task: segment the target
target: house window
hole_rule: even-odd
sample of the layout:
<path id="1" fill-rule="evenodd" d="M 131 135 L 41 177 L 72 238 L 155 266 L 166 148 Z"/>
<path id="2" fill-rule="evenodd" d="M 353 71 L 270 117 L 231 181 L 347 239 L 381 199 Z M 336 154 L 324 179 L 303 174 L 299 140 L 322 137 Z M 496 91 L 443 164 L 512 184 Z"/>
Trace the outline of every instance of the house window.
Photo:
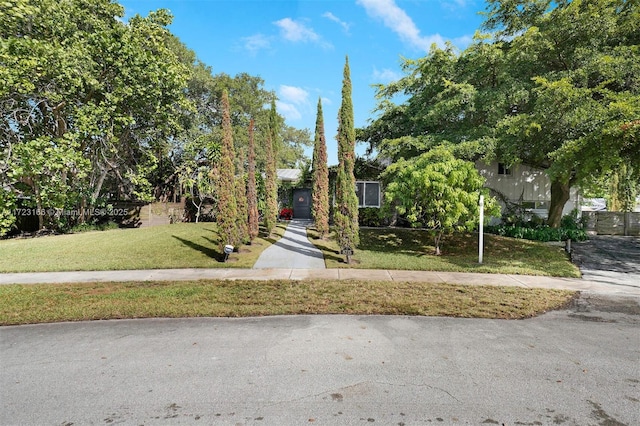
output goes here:
<path id="1" fill-rule="evenodd" d="M 525 201 L 521 203 L 522 208 L 526 209 L 527 210 L 544 210 L 548 209 L 549 205 L 549 201 Z"/>
<path id="2" fill-rule="evenodd" d="M 359 207 L 380 207 L 380 186 L 379 182 L 367 181 L 356 181 L 356 195 L 357 193 Z"/>
<path id="3" fill-rule="evenodd" d="M 504 163 L 498 163 L 498 174 L 501 175 L 512 175 L 512 173 L 511 168 L 507 167 Z"/>

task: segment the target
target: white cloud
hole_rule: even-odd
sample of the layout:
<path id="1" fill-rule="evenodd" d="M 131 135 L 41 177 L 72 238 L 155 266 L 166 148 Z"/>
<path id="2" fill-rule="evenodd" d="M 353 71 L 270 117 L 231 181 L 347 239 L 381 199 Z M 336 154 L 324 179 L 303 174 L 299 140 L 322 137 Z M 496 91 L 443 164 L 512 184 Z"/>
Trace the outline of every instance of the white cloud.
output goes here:
<path id="1" fill-rule="evenodd" d="M 279 90 L 279 94 L 281 99 L 285 100 L 294 104 L 301 105 L 308 104 L 309 93 L 303 89 L 298 87 L 285 85 L 280 85 Z"/>
<path id="2" fill-rule="evenodd" d="M 288 120 L 298 120 L 302 118 L 301 108 L 306 111 L 310 108 L 309 97 L 309 93 L 305 90 L 299 87 L 286 85 L 280 85 L 278 91 L 279 100 L 277 102 L 277 110 Z"/>
<path id="3" fill-rule="evenodd" d="M 332 101 L 328 98 L 324 97 L 320 98 L 322 99 L 322 104 L 325 105 L 331 105 L 332 103 Z"/>
<path id="4" fill-rule="evenodd" d="M 242 38 L 244 48 L 254 54 L 258 51 L 262 49 L 268 49 L 270 46 L 270 42 L 268 37 L 261 34 L 257 34 L 255 35 Z"/>
<path id="5" fill-rule="evenodd" d="M 421 35 L 419 30 L 411 18 L 395 2 L 395 0 L 357 0 L 357 4 L 363 6 L 369 16 L 376 18 L 381 19 L 384 25 L 396 33 L 405 42 L 423 51 L 428 51 L 433 43 L 441 47 L 445 46 L 444 39 L 438 34 L 426 36 Z"/>
<path id="6" fill-rule="evenodd" d="M 280 28 L 282 36 L 289 41 L 296 42 L 317 41 L 321 38 L 313 30 L 304 26 L 304 24 L 295 21 L 289 18 L 285 18 L 273 23 Z"/>
<path id="7" fill-rule="evenodd" d="M 399 72 L 394 71 L 389 69 L 385 69 L 379 70 L 374 67 L 373 73 L 372 77 L 375 82 L 390 83 L 388 82 L 397 81 L 404 76 Z"/>
<path id="8" fill-rule="evenodd" d="M 313 29 L 306 26 L 302 23 L 287 17 L 273 23 L 280 28 L 281 36 L 285 39 L 292 42 L 310 42 L 315 43 L 324 48 L 330 48 L 332 45 L 323 40 Z"/>
<path id="9" fill-rule="evenodd" d="M 473 41 L 473 35 L 466 35 L 453 39 L 452 42 L 455 46 L 462 50 L 466 49 Z"/>
<path id="10" fill-rule="evenodd" d="M 332 13 L 330 12 L 326 12 L 321 16 L 339 24 L 343 28 L 346 33 L 349 33 L 350 25 L 349 23 L 343 21 L 336 16 Z"/>
<path id="11" fill-rule="evenodd" d="M 284 116 L 286 120 L 298 120 L 302 118 L 302 116 L 300 112 L 295 105 L 277 100 L 276 103 L 276 108 L 278 112 Z"/>

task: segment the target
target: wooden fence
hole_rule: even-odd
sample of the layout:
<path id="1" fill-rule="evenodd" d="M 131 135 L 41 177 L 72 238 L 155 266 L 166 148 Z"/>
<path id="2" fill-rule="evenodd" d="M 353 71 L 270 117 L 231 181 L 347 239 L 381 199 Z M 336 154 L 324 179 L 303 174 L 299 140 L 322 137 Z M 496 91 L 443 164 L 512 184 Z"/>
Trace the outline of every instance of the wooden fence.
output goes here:
<path id="1" fill-rule="evenodd" d="M 121 220 L 122 225 L 129 227 L 146 227 L 173 223 L 182 221 L 184 213 L 185 206 L 184 202 L 180 203 L 170 203 L 156 202 L 152 203 L 132 202 L 116 202 L 114 205 L 114 210 L 120 212 Z"/>
<path id="2" fill-rule="evenodd" d="M 619 212 L 598 211 L 596 212 L 582 212 L 582 216 L 586 219 L 586 229 L 588 233 L 600 235 L 612 235 L 635 236 L 640 236 L 640 212 L 627 213 Z"/>

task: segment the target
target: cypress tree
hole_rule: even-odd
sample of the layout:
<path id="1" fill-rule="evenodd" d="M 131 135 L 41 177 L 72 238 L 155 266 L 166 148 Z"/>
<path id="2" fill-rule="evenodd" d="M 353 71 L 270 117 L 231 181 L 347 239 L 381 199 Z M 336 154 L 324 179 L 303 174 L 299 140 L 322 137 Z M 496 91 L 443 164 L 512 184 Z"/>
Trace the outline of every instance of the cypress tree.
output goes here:
<path id="1" fill-rule="evenodd" d="M 250 121 L 249 133 L 248 156 L 248 171 L 247 194 L 248 224 L 249 240 L 252 241 L 258 236 L 259 230 L 259 222 L 258 203 L 256 177 L 256 160 L 254 138 L 254 121 L 252 118 Z"/>
<path id="2" fill-rule="evenodd" d="M 352 92 L 349 63 L 347 56 L 343 74 L 342 101 L 338 116 L 338 157 L 339 163 L 336 184 L 336 197 L 335 220 L 337 239 L 339 246 L 342 250 L 355 250 L 359 243 L 358 206 L 358 199 L 355 192 L 355 178 L 354 174 L 355 156 L 355 137 L 354 118 L 352 100 Z M 346 262 L 350 263 L 350 253 L 346 251 Z"/>
<path id="3" fill-rule="evenodd" d="M 275 145 L 275 137 L 276 131 L 270 127 L 267 130 L 267 136 L 265 149 L 266 157 L 265 198 L 265 202 L 264 223 L 267 235 L 270 235 L 275 227 L 278 213 L 276 160 Z M 271 108 L 270 122 L 272 125 L 274 121 L 272 117 L 275 113 L 275 101 L 272 101 Z"/>
<path id="4" fill-rule="evenodd" d="M 235 194 L 238 214 L 236 219 L 237 233 L 237 245 L 249 243 L 248 214 L 247 183 L 244 174 L 244 156 L 240 152 L 239 157 L 241 167 L 240 171 L 236 177 L 235 182 Z"/>
<path id="5" fill-rule="evenodd" d="M 324 129 L 323 115 L 321 99 L 319 99 L 318 103 L 313 158 L 313 212 L 316 229 L 322 239 L 326 238 L 329 231 L 329 188 L 327 158 L 327 153 Z"/>
<path id="6" fill-rule="evenodd" d="M 236 246 L 238 233 L 237 230 L 237 204 L 234 192 L 235 184 L 235 154 L 234 150 L 228 93 L 224 88 L 222 95 L 222 140 L 220 164 L 217 170 L 219 187 L 218 190 L 218 211 L 217 220 L 219 231 L 221 248 L 228 244 Z"/>

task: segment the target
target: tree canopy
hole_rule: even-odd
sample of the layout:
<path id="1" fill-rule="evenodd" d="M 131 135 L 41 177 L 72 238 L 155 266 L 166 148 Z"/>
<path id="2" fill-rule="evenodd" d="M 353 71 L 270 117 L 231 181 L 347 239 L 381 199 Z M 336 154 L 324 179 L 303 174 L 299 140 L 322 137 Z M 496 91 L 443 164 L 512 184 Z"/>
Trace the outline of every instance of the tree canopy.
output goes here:
<path id="1" fill-rule="evenodd" d="M 11 0 L 0 4 L 0 97 L 0 233 L 5 234 L 15 221 L 15 207 L 28 208 L 39 216 L 39 227 L 63 228 L 90 217 L 91 208 L 116 200 L 167 200 L 180 184 L 190 183 L 197 193 L 206 190 L 202 168 L 219 155 L 222 139 L 222 92 L 228 90 L 231 126 L 236 149 L 246 153 L 248 146 L 247 128 L 251 119 L 256 121 L 256 140 L 264 141 L 271 121 L 268 105 L 275 100 L 275 93 L 265 90 L 262 78 L 242 73 L 232 77 L 222 73 L 217 75 L 167 29 L 173 17 L 162 8 L 144 17 L 137 15 L 124 22 L 124 7 L 109 0 Z M 310 132 L 289 127 L 278 114 L 275 131 L 280 142 L 278 164 L 289 167 L 302 162 L 304 147 L 311 144 Z M 262 143 L 256 143 L 257 169 L 264 169 L 266 158 Z M 61 215 L 60 211 L 75 212 L 71 215 Z M 245 165 L 237 164 L 238 170 L 244 170 Z"/>
<path id="2" fill-rule="evenodd" d="M 549 223 L 557 227 L 571 186 L 585 184 L 625 164 L 635 170 L 633 179 L 638 180 L 640 163 L 640 35 L 638 2 L 622 0 L 570 1 L 553 2 L 544 0 L 490 0 L 484 29 L 492 32 L 487 34 L 477 33 L 472 44 L 459 54 L 450 44 L 444 48 L 433 47 L 425 58 L 404 61 L 405 77 L 396 82 L 378 87 L 379 116 L 365 128 L 358 131 L 358 138 L 391 160 L 414 157 L 439 145 L 450 145 L 458 158 L 477 159 L 497 159 L 508 164 L 523 163 L 545 169 L 552 183 Z M 406 99 L 398 104 L 391 101 L 400 94 Z"/>

